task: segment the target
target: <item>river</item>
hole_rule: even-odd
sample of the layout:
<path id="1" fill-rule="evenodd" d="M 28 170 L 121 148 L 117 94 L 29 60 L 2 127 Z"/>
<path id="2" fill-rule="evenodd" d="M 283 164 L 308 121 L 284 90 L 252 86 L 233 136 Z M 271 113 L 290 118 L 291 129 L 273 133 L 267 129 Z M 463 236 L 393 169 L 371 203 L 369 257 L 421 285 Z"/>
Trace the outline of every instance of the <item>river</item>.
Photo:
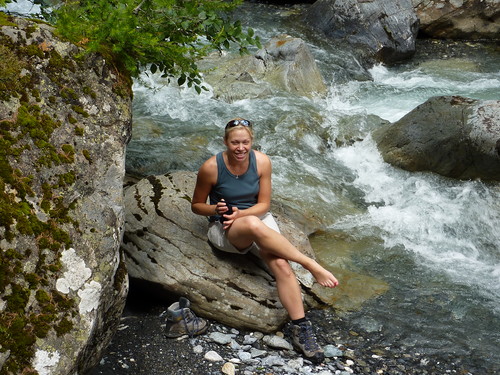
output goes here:
<path id="1" fill-rule="evenodd" d="M 433 95 L 460 95 L 481 99 L 500 99 L 499 50 L 473 44 L 420 41 L 418 54 L 410 61 L 395 67 L 375 66 L 369 70 L 370 80 L 356 79 L 356 63 L 347 51 L 337 50 L 295 23 L 295 8 L 283 8 L 267 5 L 247 4 L 238 14 L 244 23 L 255 29 L 264 42 L 280 32 L 303 38 L 311 48 L 329 88 L 326 98 L 309 99 L 283 93 L 268 99 L 242 100 L 229 104 L 213 99 L 211 92 L 198 95 L 191 91 L 162 84 L 156 77 L 143 76 L 134 86 L 134 135 L 127 152 L 127 167 L 130 172 L 141 174 L 159 174 L 178 169 L 195 171 L 205 159 L 223 147 L 221 138 L 224 122 L 238 115 L 254 121 L 257 138 L 256 146 L 270 156 L 273 163 L 273 198 L 291 205 L 323 225 L 325 230 L 310 237 L 320 260 L 339 276 L 346 285 L 338 291 L 345 297 L 334 310 L 351 321 L 357 329 L 381 333 L 388 347 L 397 346 L 440 358 L 459 358 L 481 372 L 497 371 L 500 360 L 500 214 L 499 185 L 477 181 L 457 181 L 430 173 L 408 173 L 384 163 L 369 134 L 383 120 L 394 122 Z M 370 282 L 386 285 L 385 292 L 365 296 Z M 361 304 L 356 294 L 363 295 Z"/>
<path id="2" fill-rule="evenodd" d="M 167 85 L 157 76 L 144 75 L 134 83 L 134 133 L 127 152 L 127 170 L 137 175 L 162 174 L 174 170 L 196 171 L 204 160 L 221 149 L 223 126 L 231 117 L 242 116 L 253 121 L 256 134 L 256 147 L 268 154 L 273 162 L 273 198 L 301 211 L 323 229 L 310 237 L 320 261 L 337 274 L 340 280 L 339 295 L 345 296 L 331 310 L 350 320 L 355 329 L 380 333 L 387 347 L 401 347 L 442 359 L 459 358 L 479 374 L 500 372 L 500 188 L 498 184 L 479 181 L 458 181 L 430 173 L 408 173 L 384 163 L 369 133 L 384 121 L 396 121 L 430 97 L 440 95 L 459 95 L 481 99 L 500 99 L 500 51 L 496 48 L 470 43 L 419 41 L 417 54 L 411 61 L 392 67 L 377 65 L 368 70 L 370 80 L 360 76 L 357 64 L 348 51 L 336 49 L 296 21 L 297 7 L 287 8 L 261 4 L 246 4 L 237 14 L 244 24 L 253 27 L 264 42 L 281 32 L 303 38 L 311 48 L 328 86 L 327 97 L 309 99 L 284 93 L 265 99 L 241 100 L 230 104 L 214 99 L 210 91 L 198 95 L 192 90 Z M 371 284 L 379 286 L 373 294 L 365 293 Z"/>

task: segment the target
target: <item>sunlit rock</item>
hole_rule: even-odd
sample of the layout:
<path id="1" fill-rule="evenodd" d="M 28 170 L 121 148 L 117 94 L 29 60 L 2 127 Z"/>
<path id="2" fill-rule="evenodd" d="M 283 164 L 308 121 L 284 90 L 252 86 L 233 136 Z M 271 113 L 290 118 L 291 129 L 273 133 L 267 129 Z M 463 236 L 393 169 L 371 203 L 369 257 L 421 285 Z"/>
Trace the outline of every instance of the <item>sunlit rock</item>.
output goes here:
<path id="1" fill-rule="evenodd" d="M 215 96 L 229 102 L 242 99 L 263 98 L 272 95 L 278 91 L 285 91 L 304 96 L 322 95 L 326 93 L 326 86 L 310 49 L 302 39 L 285 35 L 281 35 L 271 39 L 264 47 L 253 55 L 239 56 L 225 56 L 213 55 L 200 64 L 204 68 L 212 68 L 205 74 L 205 79 L 212 87 Z"/>
<path id="2" fill-rule="evenodd" d="M 191 302 L 191 307 L 197 315 L 212 319 L 237 328 L 242 328 L 266 332 L 274 331 L 287 320 L 287 313 L 280 303 L 277 293 L 274 279 L 259 258 L 251 254 L 241 255 L 224 253 L 212 249 L 207 242 L 206 234 L 208 222 L 206 218 L 192 213 L 190 207 L 190 200 L 195 184 L 196 174 L 192 172 L 177 172 L 163 176 L 150 176 L 125 189 L 126 212 L 126 232 L 124 236 L 123 247 L 129 273 L 132 278 L 144 280 L 161 285 L 165 290 L 188 297 Z M 273 211 L 283 234 L 300 250 L 312 256 L 312 250 L 306 235 L 289 219 L 277 212 Z M 315 291 L 317 288 L 326 289 L 315 283 L 311 275 L 300 266 L 292 263 L 299 280 L 303 287 L 303 294 L 308 306 L 317 306 L 321 299 Z M 328 299 L 335 290 L 328 290 L 324 298 Z"/>

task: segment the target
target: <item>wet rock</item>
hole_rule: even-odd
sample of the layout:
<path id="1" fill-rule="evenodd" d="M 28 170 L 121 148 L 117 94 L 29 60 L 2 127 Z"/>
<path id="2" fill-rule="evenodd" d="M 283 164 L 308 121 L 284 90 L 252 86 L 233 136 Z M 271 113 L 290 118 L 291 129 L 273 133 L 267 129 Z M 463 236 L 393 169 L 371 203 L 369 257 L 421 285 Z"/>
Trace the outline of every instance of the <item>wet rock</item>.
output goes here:
<path id="1" fill-rule="evenodd" d="M 274 94 L 278 91 L 290 92 L 305 96 L 311 96 L 326 93 L 326 86 L 309 47 L 302 39 L 284 35 L 280 35 L 273 38 L 260 50 L 252 56 L 240 56 L 236 57 L 213 55 L 199 64 L 205 68 L 214 68 L 206 74 L 204 78 L 212 87 L 215 97 L 231 103 L 236 100 L 255 98 L 263 98 Z"/>
<path id="2" fill-rule="evenodd" d="M 469 179 L 500 180 L 500 101 L 491 100 L 485 101 L 453 96 L 455 97 L 435 97 L 430 99 L 393 124 L 384 126 L 373 132 L 373 136 L 385 161 L 403 169 L 411 171 L 431 171 L 449 177 L 461 179 Z"/>
<path id="3" fill-rule="evenodd" d="M 332 345 L 328 345 L 324 347 L 324 353 L 325 357 L 331 358 L 332 357 L 339 357 L 343 356 L 343 351 L 339 349 Z"/>
<path id="4" fill-rule="evenodd" d="M 498 0 L 434 0 L 430 1 L 426 0 L 412 0 L 418 17 L 420 21 L 420 33 L 428 37 L 443 39 L 472 40 L 498 40 L 500 33 L 500 9 Z"/>
<path id="5" fill-rule="evenodd" d="M 418 31 L 418 20 L 410 0 L 377 0 L 369 1 L 347 0 L 317 0 L 305 13 L 305 22 L 312 27 L 321 31 L 328 37 L 336 40 L 343 41 L 359 47 L 362 54 L 388 64 L 408 59 L 415 53 L 415 44 Z"/>

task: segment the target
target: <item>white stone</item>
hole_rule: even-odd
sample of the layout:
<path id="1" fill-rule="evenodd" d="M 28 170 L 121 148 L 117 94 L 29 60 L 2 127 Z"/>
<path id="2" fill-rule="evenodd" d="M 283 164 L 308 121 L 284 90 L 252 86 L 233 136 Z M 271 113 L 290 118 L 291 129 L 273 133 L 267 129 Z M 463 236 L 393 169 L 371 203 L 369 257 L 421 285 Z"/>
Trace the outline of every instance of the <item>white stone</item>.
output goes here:
<path id="1" fill-rule="evenodd" d="M 223 360 L 223 359 L 217 352 L 213 351 L 208 351 L 210 352 L 205 353 L 204 358 L 212 362 L 224 361 Z"/>
<path id="2" fill-rule="evenodd" d="M 227 375 L 234 375 L 235 373 L 235 366 L 234 364 L 230 362 L 226 362 L 222 367 L 222 372 Z"/>
<path id="3" fill-rule="evenodd" d="M 267 354 L 267 351 L 258 349 L 256 348 L 251 348 L 250 353 L 253 359 L 254 358 Z"/>
<path id="4" fill-rule="evenodd" d="M 302 368 L 304 364 L 304 361 L 302 357 L 297 357 L 299 358 L 292 359 L 289 361 L 287 365 L 293 369 L 297 370 Z"/>
<path id="5" fill-rule="evenodd" d="M 274 335 L 274 336 L 267 335 L 263 337 L 263 342 L 267 345 L 274 348 L 292 350 L 293 348 L 291 344 L 283 338 Z"/>
<path id="6" fill-rule="evenodd" d="M 201 345 L 197 345 L 193 347 L 193 352 L 197 354 L 201 354 L 203 351 L 203 347 Z"/>
<path id="7" fill-rule="evenodd" d="M 262 365 L 265 366 L 284 366 L 285 364 L 285 362 L 283 358 L 279 356 L 268 356 L 262 360 Z"/>
<path id="8" fill-rule="evenodd" d="M 34 369 L 38 372 L 39 375 L 49 375 L 53 372 L 54 368 L 58 363 L 60 359 L 60 354 L 56 351 L 52 353 L 48 352 L 44 350 L 37 350 L 32 364 Z"/>

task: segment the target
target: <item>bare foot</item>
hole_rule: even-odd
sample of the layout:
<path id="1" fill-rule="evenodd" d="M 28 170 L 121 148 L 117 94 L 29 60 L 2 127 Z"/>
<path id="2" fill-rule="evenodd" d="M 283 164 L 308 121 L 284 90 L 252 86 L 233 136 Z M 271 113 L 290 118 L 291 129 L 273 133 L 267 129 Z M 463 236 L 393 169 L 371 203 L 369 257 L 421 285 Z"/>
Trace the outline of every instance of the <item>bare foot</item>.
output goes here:
<path id="1" fill-rule="evenodd" d="M 309 268 L 309 270 L 315 278 L 317 282 L 321 285 L 325 287 L 333 288 L 337 286 L 339 283 L 338 281 L 332 273 L 317 263 L 317 262 L 313 261 L 313 265 Z"/>

